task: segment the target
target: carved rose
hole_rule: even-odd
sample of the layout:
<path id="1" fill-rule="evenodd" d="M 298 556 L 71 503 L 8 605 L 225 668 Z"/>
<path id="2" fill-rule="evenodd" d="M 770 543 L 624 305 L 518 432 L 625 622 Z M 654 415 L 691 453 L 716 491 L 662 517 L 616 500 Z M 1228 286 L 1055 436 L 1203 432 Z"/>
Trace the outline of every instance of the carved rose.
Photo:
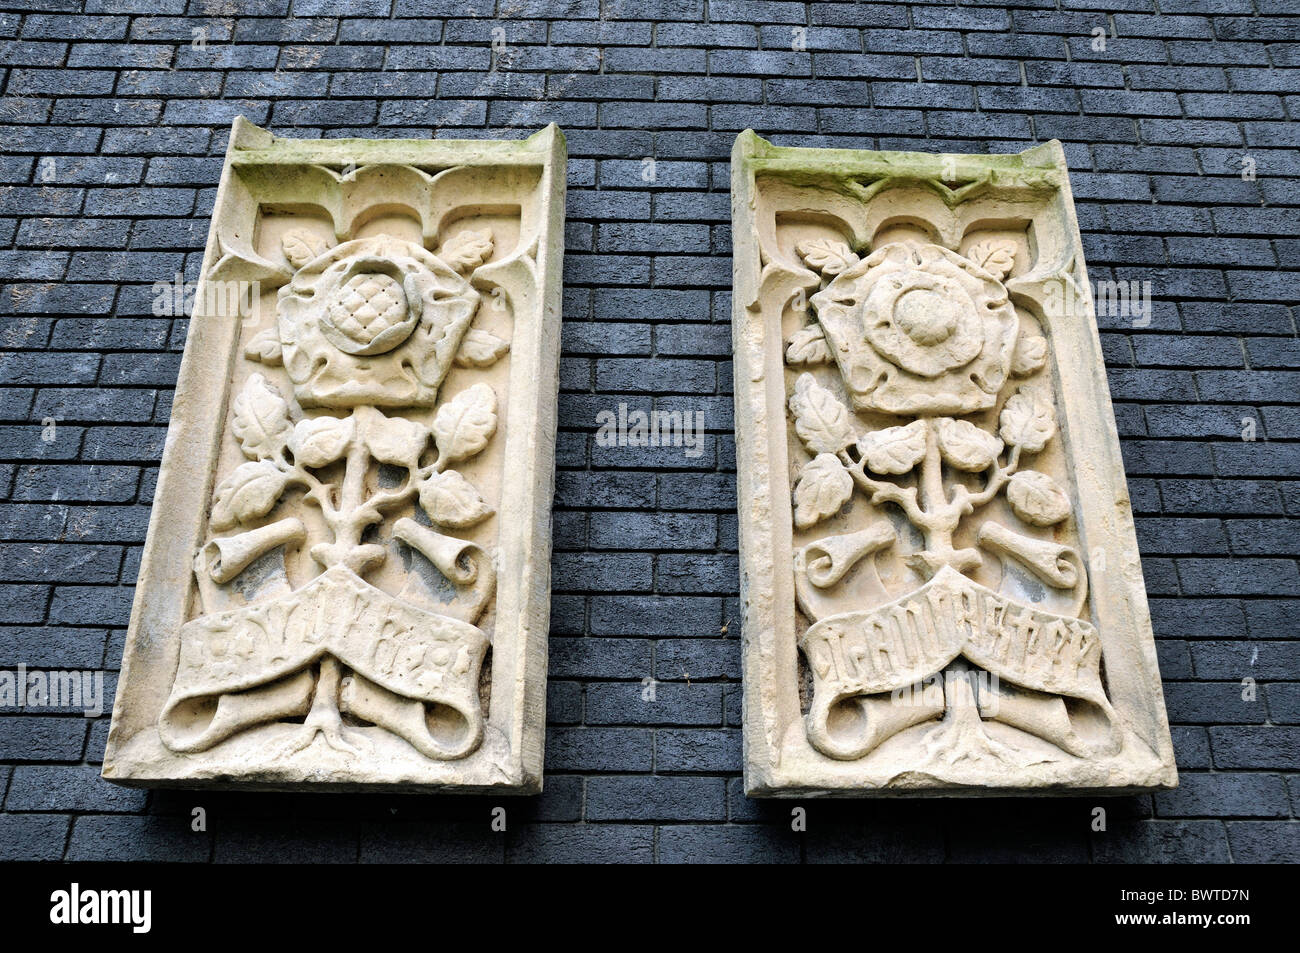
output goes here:
<path id="1" fill-rule="evenodd" d="M 811 300 L 856 409 L 882 411 L 894 414 L 965 414 L 993 406 L 1009 372 L 1019 322 L 1003 285 L 989 271 L 938 245 L 886 244 L 839 275 Z"/>
<path id="2" fill-rule="evenodd" d="M 364 404 L 385 407 L 432 406 L 477 308 L 480 296 L 457 270 L 417 244 L 385 235 L 346 242 L 307 262 L 279 293 L 278 333 L 284 366 L 295 385 L 295 395 L 301 405 L 344 409 Z"/>
<path id="3" fill-rule="evenodd" d="M 329 303 L 322 322 L 322 329 L 329 341 L 348 354 L 373 355 L 392 350 L 409 336 L 419 315 L 418 292 L 410 297 L 396 279 L 384 272 L 359 270 L 336 291 Z M 359 269 L 366 268 L 366 263 L 362 262 L 352 266 Z"/>

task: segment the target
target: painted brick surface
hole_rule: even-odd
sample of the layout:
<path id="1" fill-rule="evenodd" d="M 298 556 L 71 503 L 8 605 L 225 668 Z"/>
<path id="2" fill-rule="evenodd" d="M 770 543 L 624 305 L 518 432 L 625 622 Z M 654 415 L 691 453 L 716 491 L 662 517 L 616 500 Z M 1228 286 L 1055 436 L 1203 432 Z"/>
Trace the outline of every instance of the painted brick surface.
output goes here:
<path id="1" fill-rule="evenodd" d="M 286 136 L 517 137 L 553 120 L 568 134 L 570 169 L 546 793 L 535 799 L 141 793 L 97 779 L 107 722 L 58 709 L 0 709 L 0 859 L 623 861 L 1300 861 L 1300 533 L 1300 371 L 1297 184 L 1300 179 L 1300 5 L 1294 0 L 1018 0 L 1005 4 L 751 2 L 747 0 L 370 0 L 346 5 L 284 0 L 32 0 L 0 14 L 0 642 L 0 667 L 101 668 L 112 691 L 185 329 L 184 317 L 155 314 L 156 284 L 195 279 L 230 120 L 239 113 Z M 1066 144 L 1093 281 L 1150 282 L 1151 311 L 1102 315 L 1103 334 L 1183 782 L 1179 790 L 1141 799 L 807 804 L 807 832 L 791 831 L 791 805 L 750 802 L 740 790 L 739 620 L 729 351 L 730 249 L 727 157 L 735 133 L 749 126 L 778 144 L 1010 153 L 1055 136 Z M 597 414 L 636 409 L 703 413 L 700 449 L 600 446 Z M 206 809 L 207 831 L 192 831 L 193 808 Z M 490 827 L 497 806 L 506 807 L 506 832 Z M 1094 830 L 1094 808 L 1106 808 L 1106 830 Z"/>

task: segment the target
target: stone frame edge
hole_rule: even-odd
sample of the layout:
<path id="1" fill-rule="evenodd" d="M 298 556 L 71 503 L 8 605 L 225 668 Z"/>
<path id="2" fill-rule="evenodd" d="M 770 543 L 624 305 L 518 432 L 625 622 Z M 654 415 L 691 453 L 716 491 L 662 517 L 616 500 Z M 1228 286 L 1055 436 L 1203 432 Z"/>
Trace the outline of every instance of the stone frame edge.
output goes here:
<path id="1" fill-rule="evenodd" d="M 437 161 L 441 153 L 457 165 L 528 164 L 540 166 L 537 263 L 541 271 L 534 348 L 525 349 L 532 375 L 518 370 L 512 353 L 511 378 L 529 382 L 525 398 L 537 408 L 536 424 L 524 442 L 534 477 L 519 488 L 526 502 L 517 509 L 530 517 L 513 534 L 545 557 L 520 562 L 518 627 L 514 637 L 515 663 L 522 676 L 511 699 L 510 758 L 504 782 L 487 776 L 455 785 L 339 784 L 289 785 L 117 773 L 116 754 L 143 725 L 126 734 L 133 717 L 124 704 L 135 658 L 144 640 L 183 621 L 194 593 L 189 562 L 202 534 L 229 401 L 229 372 L 214 386 L 207 384 L 206 363 L 224 353 L 227 370 L 236 358 L 237 323 L 190 319 L 124 645 L 101 777 L 128 787 L 257 790 L 485 793 L 532 795 L 542 792 L 550 603 L 550 569 L 561 328 L 567 147 L 562 131 L 553 123 L 523 140 L 309 140 L 280 138 L 238 115 L 232 123 L 194 299 L 204 301 L 203 285 L 222 256 L 217 227 L 222 212 L 234 204 L 232 181 L 236 165 L 261 157 L 289 163 L 307 163 L 333 158 L 350 143 L 365 142 L 369 154 L 382 162 Z M 183 591 L 181 610 L 166 616 L 164 596 Z M 523 401 L 512 388 L 511 407 Z"/>
<path id="2" fill-rule="evenodd" d="M 776 571 L 774 534 L 789 543 L 789 502 L 779 505 L 773 492 L 771 462 L 763 446 L 774 439 L 766 396 L 768 348 L 765 329 L 752 317 L 761 313 L 758 300 L 761 270 L 756 223 L 756 171 L 796 172 L 802 168 L 838 164 L 862 173 L 903 173 L 920 178 L 939 171 L 946 156 L 938 154 L 775 146 L 748 129 L 737 135 L 731 157 L 733 259 L 732 320 L 738 512 L 750 515 L 738 523 L 742 628 L 742 728 L 745 795 L 752 797 L 832 796 L 857 798 L 1122 795 L 1176 787 L 1177 773 L 1136 536 L 1091 292 L 1086 297 L 1077 342 L 1086 346 L 1086 355 L 1071 351 L 1066 373 L 1094 400 L 1101 429 L 1097 449 L 1113 466 L 1093 469 L 1088 483 L 1076 476 L 1081 512 L 1078 531 L 1086 546 L 1086 529 L 1099 529 L 1122 553 L 1134 556 L 1133 562 L 1092 581 L 1091 606 L 1103 590 L 1122 602 L 1135 632 L 1133 650 L 1141 667 L 1135 690 L 1142 693 L 1150 717 L 1147 725 L 1160 766 L 1159 776 L 1143 780 L 1118 777 L 1113 785 L 1095 787 L 950 787 L 892 788 L 815 783 L 782 763 L 782 742 L 790 726 L 778 713 L 776 676 L 797 656 L 793 635 L 782 630 L 776 609 L 783 595 L 793 602 L 793 584 Z M 1062 237 L 1080 271 L 1086 274 L 1064 149 L 1057 139 L 1012 155 L 953 154 L 961 165 L 987 168 L 990 187 L 1011 184 L 1052 187 L 1067 229 Z M 1062 431 L 1085 429 L 1077 408 L 1062 401 Z M 777 434 L 785 440 L 784 412 Z M 1077 460 L 1072 439 L 1067 458 Z"/>

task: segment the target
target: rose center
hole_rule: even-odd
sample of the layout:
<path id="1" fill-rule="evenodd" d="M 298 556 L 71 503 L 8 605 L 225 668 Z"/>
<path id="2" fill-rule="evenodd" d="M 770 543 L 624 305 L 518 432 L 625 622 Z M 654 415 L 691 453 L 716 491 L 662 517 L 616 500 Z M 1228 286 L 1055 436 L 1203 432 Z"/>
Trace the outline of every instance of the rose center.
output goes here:
<path id="1" fill-rule="evenodd" d="M 910 290 L 901 296 L 895 304 L 893 317 L 896 326 L 918 345 L 931 347 L 949 338 L 957 327 L 958 312 L 945 297 L 935 291 L 923 288 Z"/>
<path id="2" fill-rule="evenodd" d="M 387 352 L 401 344 L 414 329 L 416 312 L 411 312 L 403 286 L 391 275 L 380 272 L 362 272 L 354 275 L 340 287 L 327 307 L 322 327 L 332 343 L 345 353 L 368 356 Z"/>

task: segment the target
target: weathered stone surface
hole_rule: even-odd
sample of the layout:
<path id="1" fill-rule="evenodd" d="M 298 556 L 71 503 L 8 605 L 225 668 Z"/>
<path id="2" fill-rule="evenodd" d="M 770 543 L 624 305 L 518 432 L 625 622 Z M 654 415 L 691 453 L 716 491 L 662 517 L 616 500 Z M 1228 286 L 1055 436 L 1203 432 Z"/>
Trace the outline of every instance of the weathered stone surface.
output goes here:
<path id="1" fill-rule="evenodd" d="M 103 772 L 107 779 L 133 785 L 338 786 L 536 792 L 541 786 L 565 171 L 564 137 L 552 126 L 522 142 L 281 140 L 239 119 L 232 131 L 181 371 L 132 617 Z"/>
<path id="2" fill-rule="evenodd" d="M 746 790 L 752 796 L 1106 792 L 1169 788 L 1177 783 L 1130 507 L 1064 155 L 1055 142 L 1013 156 L 958 156 L 778 148 L 746 131 L 732 151 L 735 388 L 744 636 Z"/>

